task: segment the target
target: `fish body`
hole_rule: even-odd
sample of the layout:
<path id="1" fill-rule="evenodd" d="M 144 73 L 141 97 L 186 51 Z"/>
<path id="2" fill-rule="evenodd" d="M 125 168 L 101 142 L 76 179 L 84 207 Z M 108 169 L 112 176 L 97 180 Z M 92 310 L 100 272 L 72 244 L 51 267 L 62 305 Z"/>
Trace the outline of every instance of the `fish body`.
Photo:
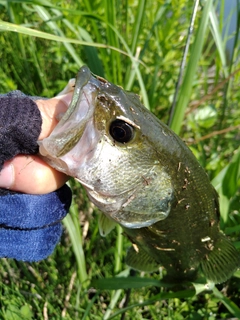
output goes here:
<path id="1" fill-rule="evenodd" d="M 133 245 L 128 252 L 126 260 L 131 267 L 145 271 L 155 271 L 162 265 L 167 271 L 168 278 L 173 281 L 194 280 L 200 268 L 208 280 L 218 283 L 227 280 L 238 267 L 240 261 L 238 251 L 219 229 L 219 216 L 218 196 L 207 175 L 187 146 L 170 128 L 159 120 L 141 104 L 139 97 L 101 78 L 93 76 L 87 67 L 82 67 L 77 76 L 75 88 L 71 105 L 49 137 L 39 142 L 41 155 L 51 166 L 75 178 L 86 188 L 89 198 L 104 214 L 101 225 L 103 234 L 108 232 L 104 226 L 112 226 L 116 223 L 120 224 Z"/>

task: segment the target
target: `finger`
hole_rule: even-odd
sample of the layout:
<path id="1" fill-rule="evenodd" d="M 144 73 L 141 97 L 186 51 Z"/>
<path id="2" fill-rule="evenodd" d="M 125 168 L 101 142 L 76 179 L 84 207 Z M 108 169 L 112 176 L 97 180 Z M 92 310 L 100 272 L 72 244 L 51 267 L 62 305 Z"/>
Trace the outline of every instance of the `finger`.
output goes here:
<path id="1" fill-rule="evenodd" d="M 71 102 L 75 84 L 75 79 L 70 79 L 66 87 L 56 96 L 50 99 L 39 99 L 35 101 L 38 107 L 41 114 L 42 120 L 42 129 L 39 138 L 39 140 L 41 140 L 48 136 L 52 131 L 57 124 L 62 115 L 65 113 L 69 106 Z"/>
<path id="2" fill-rule="evenodd" d="M 39 141 L 46 137 L 50 134 L 57 124 L 59 120 L 59 115 L 65 113 L 71 100 L 71 94 L 67 94 L 69 95 L 64 96 L 64 99 L 54 98 L 47 100 L 37 100 L 35 101 L 40 111 L 42 119 L 42 129 L 39 137 Z"/>
<path id="3" fill-rule="evenodd" d="M 49 166 L 41 159 L 37 156 L 18 155 L 10 161 L 6 161 L 1 172 L 0 170 L 0 187 L 20 192 L 34 194 L 43 194 L 51 192 L 56 190 L 60 188 L 69 178 L 68 176 L 55 170 Z"/>

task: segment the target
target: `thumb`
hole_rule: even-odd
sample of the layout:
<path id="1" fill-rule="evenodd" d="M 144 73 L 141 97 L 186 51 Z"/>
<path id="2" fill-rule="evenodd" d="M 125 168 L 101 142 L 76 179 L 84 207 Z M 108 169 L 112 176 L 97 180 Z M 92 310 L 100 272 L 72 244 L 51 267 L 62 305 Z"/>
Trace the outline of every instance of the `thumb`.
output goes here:
<path id="1" fill-rule="evenodd" d="M 18 155 L 11 160 L 4 163 L 3 169 L 0 172 L 0 188 L 10 189 L 14 191 L 33 194 L 43 194 L 51 192 L 56 190 L 60 188 L 69 178 L 64 174 L 57 171 L 50 167 L 41 159 L 37 156 Z"/>

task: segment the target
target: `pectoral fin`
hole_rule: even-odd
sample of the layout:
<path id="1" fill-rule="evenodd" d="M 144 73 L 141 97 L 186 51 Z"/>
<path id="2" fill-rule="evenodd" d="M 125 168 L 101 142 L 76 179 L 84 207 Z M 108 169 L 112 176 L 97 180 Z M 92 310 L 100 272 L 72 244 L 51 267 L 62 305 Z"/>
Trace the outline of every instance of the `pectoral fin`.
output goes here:
<path id="1" fill-rule="evenodd" d="M 159 267 L 159 264 L 151 257 L 140 247 L 136 246 L 138 245 L 133 244 L 133 246 L 128 249 L 126 260 L 127 265 L 132 268 L 139 271 L 152 272 L 157 271 Z"/>
<path id="2" fill-rule="evenodd" d="M 101 236 L 105 237 L 113 230 L 116 225 L 116 224 L 113 220 L 108 218 L 107 216 L 100 212 L 99 215 L 99 222 L 98 220 L 99 227 L 99 231 Z"/>
<path id="3" fill-rule="evenodd" d="M 223 235 L 221 235 L 214 245 L 209 253 L 201 262 L 201 268 L 203 272 L 207 279 L 215 283 L 221 283 L 229 279 L 236 269 L 240 267 L 240 254 L 229 240 Z"/>

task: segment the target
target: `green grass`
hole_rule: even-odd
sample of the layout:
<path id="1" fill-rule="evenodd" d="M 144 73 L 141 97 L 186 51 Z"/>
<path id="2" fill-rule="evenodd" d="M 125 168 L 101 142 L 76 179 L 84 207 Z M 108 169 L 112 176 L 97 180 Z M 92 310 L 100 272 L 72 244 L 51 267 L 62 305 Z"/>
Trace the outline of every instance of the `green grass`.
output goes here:
<path id="1" fill-rule="evenodd" d="M 0 88 L 1 94 L 17 88 L 28 94 L 51 97 L 62 89 L 70 78 L 74 77 L 81 65 L 87 64 L 94 73 L 140 95 L 145 105 L 164 122 L 168 123 L 193 9 L 193 1 L 179 0 L 124 0 L 63 1 L 33 0 L 0 1 Z M 0 265 L 1 284 L 0 319 L 124 319 L 163 319 L 217 319 L 240 318 L 239 300 L 240 294 L 240 271 L 226 283 L 217 286 L 209 292 L 201 282 L 174 289 L 161 282 L 161 274 L 131 274 L 124 261 L 129 242 L 122 234 L 119 226 L 107 238 L 101 238 L 98 231 L 98 211 L 87 199 L 84 191 L 76 181 L 70 181 L 74 196 L 70 213 L 64 222 L 65 230 L 61 241 L 52 256 L 42 262 L 31 264 L 2 259 Z M 239 146 L 240 110 L 239 106 L 240 96 L 240 72 L 239 45 L 240 5 L 238 5 L 238 27 L 235 32 L 234 52 L 230 56 L 226 51 L 226 38 L 222 38 L 222 27 L 230 22 L 223 20 L 224 0 L 221 1 L 219 17 L 215 12 L 215 0 L 199 2 L 206 5 L 197 11 L 194 27 L 173 114 L 170 125 L 186 142 L 208 173 L 220 196 L 221 212 L 221 227 L 240 250 L 240 150 Z"/>

